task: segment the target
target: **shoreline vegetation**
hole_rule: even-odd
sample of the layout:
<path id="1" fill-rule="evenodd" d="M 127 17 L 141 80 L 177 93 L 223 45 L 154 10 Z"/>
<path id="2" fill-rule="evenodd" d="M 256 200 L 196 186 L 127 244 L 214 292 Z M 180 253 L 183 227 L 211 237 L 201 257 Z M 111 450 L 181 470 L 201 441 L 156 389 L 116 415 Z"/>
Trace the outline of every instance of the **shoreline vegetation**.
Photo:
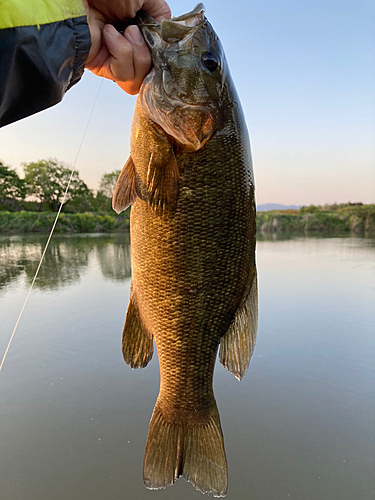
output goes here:
<path id="1" fill-rule="evenodd" d="M 60 213 L 54 232 L 60 234 L 87 233 L 96 233 L 121 232 L 129 230 L 129 211 L 119 215 L 99 214 L 89 212 L 83 213 Z M 49 233 L 55 220 L 56 212 L 31 212 L 27 211 L 13 212 L 0 211 L 0 234 L 39 233 Z"/>
<path id="2" fill-rule="evenodd" d="M 310 236 L 317 235 L 351 235 L 369 238 L 375 238 L 375 205 L 371 204 L 365 205 L 361 203 L 348 203 L 346 204 L 337 204 L 331 205 L 302 207 L 298 210 L 277 210 L 257 213 L 257 233 L 267 235 L 306 235 Z"/>
<path id="3" fill-rule="evenodd" d="M 76 171 L 72 171 L 71 167 L 54 158 L 22 164 L 24 177 L 20 178 L 16 170 L 0 161 L 0 233 L 14 234 L 25 233 L 49 233 L 53 225 L 56 213 L 64 199 L 62 210 L 56 225 L 55 232 L 60 234 L 121 232 L 129 230 L 129 210 L 117 216 L 111 207 L 111 200 L 120 170 L 103 174 L 99 185 L 99 189 L 95 191 L 89 188 Z M 367 205 L 360 203 L 347 203 L 319 206 L 306 206 L 298 209 L 262 211 L 257 213 L 257 229 L 258 239 L 273 237 L 287 238 L 296 235 L 352 235 L 375 238 L 375 204 Z M 70 185 L 68 193 L 64 198 L 64 192 L 70 178 Z"/>
<path id="4" fill-rule="evenodd" d="M 348 204 L 303 207 L 298 210 L 277 210 L 257 213 L 257 232 L 259 237 L 274 235 L 278 236 L 307 235 L 352 235 L 375 238 L 375 205 L 365 205 L 358 203 Z M 129 209 L 124 214 L 87 212 L 83 213 L 71 213 L 61 212 L 55 230 L 57 234 L 122 232 L 129 230 Z M 49 211 L 41 212 L 20 210 L 15 212 L 5 211 L 0 211 L 0 234 L 49 233 L 57 213 Z"/>

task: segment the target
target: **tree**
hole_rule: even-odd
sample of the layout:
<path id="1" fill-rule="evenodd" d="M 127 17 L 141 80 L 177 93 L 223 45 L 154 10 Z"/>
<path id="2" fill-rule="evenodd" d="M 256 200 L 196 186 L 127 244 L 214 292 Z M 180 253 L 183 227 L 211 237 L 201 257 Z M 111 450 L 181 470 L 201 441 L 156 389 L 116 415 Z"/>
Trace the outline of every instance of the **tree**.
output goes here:
<path id="1" fill-rule="evenodd" d="M 96 194 L 94 204 L 96 211 L 101 212 L 112 212 L 112 197 L 116 186 L 117 180 L 122 170 L 115 170 L 115 171 L 108 173 L 103 174 L 100 182 L 99 189 Z"/>
<path id="2" fill-rule="evenodd" d="M 93 191 L 89 188 L 88 191 L 83 194 L 79 194 L 75 196 L 67 202 L 64 206 L 63 211 L 70 213 L 76 213 L 95 212 L 97 211 L 96 206 L 96 202 Z"/>
<path id="3" fill-rule="evenodd" d="M 20 202 L 25 199 L 25 183 L 23 179 L 20 179 L 15 169 L 11 168 L 0 161 L 0 208 L 9 210 L 14 210 L 18 207 Z"/>
<path id="4" fill-rule="evenodd" d="M 117 180 L 121 172 L 121 170 L 115 170 L 115 171 L 108 173 L 103 174 L 102 178 L 101 179 L 99 187 L 99 191 L 105 196 L 111 200 L 116 186 Z"/>
<path id="5" fill-rule="evenodd" d="M 104 195 L 102 191 L 98 190 L 94 199 L 93 198 L 93 203 L 94 211 L 96 212 L 111 213 L 112 211 L 112 203 L 111 199 Z"/>
<path id="6" fill-rule="evenodd" d="M 47 159 L 23 164 L 25 176 L 25 181 L 28 195 L 37 197 L 46 208 L 54 211 L 58 210 L 71 175 L 71 168 L 56 159 Z M 73 201 L 78 198 L 83 198 L 89 195 L 90 191 L 85 183 L 80 179 L 77 170 L 73 174 L 72 179 L 65 202 Z"/>

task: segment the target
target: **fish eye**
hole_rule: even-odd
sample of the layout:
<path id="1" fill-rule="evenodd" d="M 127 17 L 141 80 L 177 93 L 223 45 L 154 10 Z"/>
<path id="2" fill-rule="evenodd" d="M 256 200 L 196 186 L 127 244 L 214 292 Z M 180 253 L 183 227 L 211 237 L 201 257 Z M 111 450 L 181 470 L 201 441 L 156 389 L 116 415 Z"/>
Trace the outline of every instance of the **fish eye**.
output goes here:
<path id="1" fill-rule="evenodd" d="M 209 52 L 206 53 L 202 55 L 202 61 L 205 67 L 211 72 L 215 71 L 218 68 L 219 64 L 219 59 L 217 55 L 213 53 Z"/>

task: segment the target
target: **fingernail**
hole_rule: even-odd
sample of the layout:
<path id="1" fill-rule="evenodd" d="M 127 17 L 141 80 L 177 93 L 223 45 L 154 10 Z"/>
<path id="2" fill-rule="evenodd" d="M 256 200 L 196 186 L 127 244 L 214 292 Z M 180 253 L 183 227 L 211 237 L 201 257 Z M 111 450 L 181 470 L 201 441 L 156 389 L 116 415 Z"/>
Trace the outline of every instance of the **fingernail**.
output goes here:
<path id="1" fill-rule="evenodd" d="M 115 27 L 109 24 L 107 24 L 104 29 L 105 29 L 107 34 L 111 36 L 116 37 L 120 35 L 120 34 L 116 29 Z"/>
<path id="2" fill-rule="evenodd" d="M 132 25 L 127 28 L 126 33 L 130 38 L 133 42 L 138 44 L 143 43 L 143 38 L 141 33 L 138 27 L 134 25 Z"/>

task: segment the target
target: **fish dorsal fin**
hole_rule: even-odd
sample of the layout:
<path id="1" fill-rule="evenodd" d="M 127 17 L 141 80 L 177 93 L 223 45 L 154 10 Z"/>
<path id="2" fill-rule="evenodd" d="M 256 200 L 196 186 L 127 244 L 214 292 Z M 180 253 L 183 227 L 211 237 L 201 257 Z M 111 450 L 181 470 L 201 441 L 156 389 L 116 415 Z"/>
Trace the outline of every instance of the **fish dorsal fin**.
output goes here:
<path id="1" fill-rule="evenodd" d="M 152 207 L 156 209 L 174 209 L 177 203 L 179 188 L 179 170 L 173 149 L 166 139 L 164 144 L 152 151 L 149 161 L 147 175 L 147 187 L 149 195 L 149 202 Z"/>
<path id="2" fill-rule="evenodd" d="M 246 374 L 255 345 L 257 328 L 258 312 L 257 285 L 257 274 L 255 268 L 250 290 L 246 298 L 238 310 L 228 330 L 222 338 L 220 344 L 219 359 L 221 363 L 233 376 L 239 380 Z"/>
<path id="3" fill-rule="evenodd" d="M 132 158 L 130 156 L 123 168 L 118 178 L 115 190 L 112 199 L 112 206 L 114 211 L 119 214 L 125 210 L 134 203 L 137 197 L 135 181 L 135 169 Z"/>

